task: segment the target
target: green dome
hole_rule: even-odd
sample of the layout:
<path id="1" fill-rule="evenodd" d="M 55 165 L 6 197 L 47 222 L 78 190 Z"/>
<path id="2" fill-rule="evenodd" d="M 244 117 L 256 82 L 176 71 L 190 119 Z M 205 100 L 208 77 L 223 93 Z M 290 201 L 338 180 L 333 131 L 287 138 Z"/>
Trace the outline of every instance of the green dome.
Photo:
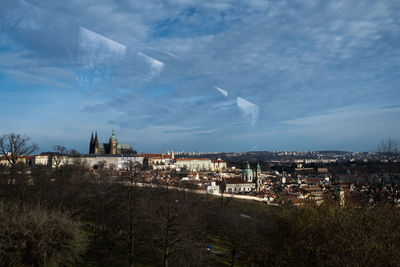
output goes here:
<path id="1" fill-rule="evenodd" d="M 244 173 L 247 173 L 252 174 L 253 172 L 250 168 L 250 166 L 248 162 L 247 163 L 246 169 L 244 169 Z"/>
<path id="2" fill-rule="evenodd" d="M 245 169 L 244 172 L 247 173 L 251 173 L 254 172 L 250 169 Z"/>

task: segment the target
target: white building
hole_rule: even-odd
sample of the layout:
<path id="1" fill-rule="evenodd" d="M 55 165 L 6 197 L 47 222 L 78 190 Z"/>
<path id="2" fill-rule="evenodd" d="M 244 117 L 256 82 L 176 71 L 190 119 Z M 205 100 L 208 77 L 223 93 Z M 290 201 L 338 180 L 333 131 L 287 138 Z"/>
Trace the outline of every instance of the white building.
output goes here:
<path id="1" fill-rule="evenodd" d="M 212 166 L 212 162 L 210 159 L 204 158 L 180 158 L 175 160 L 175 165 L 177 169 L 185 169 L 189 171 L 211 171 L 213 170 Z"/>
<path id="2" fill-rule="evenodd" d="M 153 154 L 148 153 L 146 154 L 140 154 L 136 155 L 145 159 L 145 164 L 153 170 L 172 170 L 176 168 L 175 164 L 174 163 L 174 154 Z"/>
<path id="3" fill-rule="evenodd" d="M 207 193 L 210 194 L 218 195 L 220 192 L 220 186 L 215 183 L 217 182 L 213 181 L 212 180 L 211 185 L 207 186 Z"/>
<path id="4" fill-rule="evenodd" d="M 138 164 L 142 165 L 144 157 L 128 156 L 123 156 L 101 155 L 85 155 L 79 158 L 81 160 L 89 166 L 87 167 L 96 169 L 102 167 L 106 169 L 125 170 L 129 170 L 133 167 Z M 68 162 L 72 162 L 71 160 Z"/>
<path id="5" fill-rule="evenodd" d="M 45 155 L 35 156 L 34 163 L 37 165 L 45 165 L 50 164 L 54 168 L 62 166 L 68 164 L 73 164 L 77 161 L 86 164 L 90 168 L 96 169 L 99 168 L 111 169 L 120 170 L 128 170 L 137 164 L 142 165 L 144 158 L 135 156 L 118 156 L 102 154 L 92 154 L 84 155 L 77 157 L 62 155 L 52 154 L 54 155 Z M 45 160 L 47 156 L 47 161 Z"/>
<path id="6" fill-rule="evenodd" d="M 227 166 L 226 162 L 219 157 L 218 156 L 217 160 L 212 160 L 212 164 L 211 167 L 212 171 L 223 171 L 227 169 Z"/>
<path id="7" fill-rule="evenodd" d="M 37 155 L 35 156 L 34 157 L 34 165 L 40 165 L 45 166 L 49 164 L 49 155 Z"/>
<path id="8" fill-rule="evenodd" d="M 234 193 L 249 192 L 255 189 L 256 188 L 256 184 L 255 183 L 247 182 L 240 178 L 229 178 L 227 179 L 223 179 L 222 182 L 223 186 L 225 186 L 225 192 L 230 193 Z"/>

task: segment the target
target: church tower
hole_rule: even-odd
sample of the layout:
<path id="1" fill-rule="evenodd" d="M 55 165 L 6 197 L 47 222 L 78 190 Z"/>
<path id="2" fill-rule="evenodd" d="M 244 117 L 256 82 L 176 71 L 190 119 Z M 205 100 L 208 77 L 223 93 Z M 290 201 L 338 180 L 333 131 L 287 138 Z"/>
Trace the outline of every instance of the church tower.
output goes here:
<path id="1" fill-rule="evenodd" d="M 300 177 L 296 175 L 297 181 L 297 183 L 300 187 L 302 182 L 300 178 Z"/>
<path id="2" fill-rule="evenodd" d="M 112 135 L 110 139 L 109 138 L 109 142 L 110 154 L 114 155 L 117 154 L 117 149 L 118 143 L 115 135 L 115 131 L 113 129 L 112 134 Z"/>
<path id="3" fill-rule="evenodd" d="M 245 170 L 244 168 L 243 175 L 243 179 L 248 182 L 253 182 L 253 172 L 250 168 L 249 162 L 247 162 L 247 165 Z"/>
<path id="4" fill-rule="evenodd" d="M 256 189 L 259 190 L 261 189 L 262 185 L 262 179 L 261 168 L 259 163 L 257 163 L 256 178 Z"/>
<path id="5" fill-rule="evenodd" d="M 90 142 L 89 150 L 89 154 L 93 154 L 94 152 L 94 140 L 93 133 L 92 131 Z"/>
<path id="6" fill-rule="evenodd" d="M 281 185 L 285 185 L 286 183 L 286 179 L 285 175 L 284 170 L 282 170 Z"/>
<path id="7" fill-rule="evenodd" d="M 97 132 L 96 130 L 94 141 L 94 152 L 92 153 L 97 154 L 99 153 L 98 148 L 98 139 Z"/>
<path id="8" fill-rule="evenodd" d="M 257 163 L 257 167 L 256 174 L 258 179 L 261 179 L 261 168 L 259 163 Z"/>

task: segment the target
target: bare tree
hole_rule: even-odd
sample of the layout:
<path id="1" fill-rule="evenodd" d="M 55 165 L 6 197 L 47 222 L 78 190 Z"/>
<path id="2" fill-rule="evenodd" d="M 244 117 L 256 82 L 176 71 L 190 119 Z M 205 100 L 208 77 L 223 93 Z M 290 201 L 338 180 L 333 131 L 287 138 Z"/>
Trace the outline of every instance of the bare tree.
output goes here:
<path id="1" fill-rule="evenodd" d="M 29 155 L 38 149 L 38 146 L 35 144 L 29 144 L 30 138 L 26 136 L 23 136 L 19 134 L 9 133 L 11 134 L 3 135 L 0 139 L 0 152 L 7 160 L 13 169 L 19 158 L 25 155 Z"/>
<path id="2" fill-rule="evenodd" d="M 83 162 L 81 157 L 82 157 L 81 153 L 80 153 L 77 151 L 73 149 L 72 148 L 69 152 L 69 157 L 73 158 L 72 159 L 72 163 L 75 165 L 81 165 L 81 164 L 85 162 Z"/>
<path id="3" fill-rule="evenodd" d="M 189 192 L 163 188 L 157 188 L 155 193 L 153 190 L 152 201 L 146 203 L 147 208 L 145 211 L 145 224 L 147 227 L 148 245 L 152 247 L 152 254 L 159 262 L 163 267 L 172 266 L 201 266 L 200 261 L 204 259 L 206 234 L 205 233 L 205 223 L 206 219 L 200 210 L 205 211 L 204 207 L 206 203 L 202 201 L 200 196 Z"/>
<path id="4" fill-rule="evenodd" d="M 389 136 L 387 139 L 382 140 L 380 144 L 377 147 L 377 151 L 383 154 L 388 156 L 390 158 L 393 156 L 397 155 L 399 152 L 399 139 L 397 138 L 393 138 Z"/>
<path id="5" fill-rule="evenodd" d="M 397 192 L 397 188 L 399 183 L 399 170 L 395 167 L 399 166 L 393 161 L 399 153 L 399 142 L 398 138 L 393 138 L 389 136 L 388 138 L 381 141 L 376 150 L 381 153 L 387 159 L 386 166 L 386 171 L 385 169 L 386 174 L 389 178 L 391 187 L 391 192 L 392 204 L 395 205 L 396 199 L 398 196 Z"/>
<path id="6" fill-rule="evenodd" d="M 136 231 L 136 221 L 138 220 L 137 205 L 140 193 L 144 189 L 137 187 L 137 181 L 140 175 L 140 165 L 135 163 L 131 159 L 127 163 L 129 170 L 129 174 L 126 178 L 128 198 L 127 216 L 128 218 L 128 238 L 127 242 L 128 260 L 129 267 L 133 267 L 135 262 L 135 258 L 136 250 L 135 246 L 136 240 L 135 241 Z"/>
<path id="7" fill-rule="evenodd" d="M 62 162 L 66 160 L 67 157 L 70 152 L 69 151 L 66 147 L 58 145 L 54 145 L 53 148 L 57 155 L 55 155 L 52 157 L 52 161 L 53 161 L 56 168 L 58 168 Z"/>

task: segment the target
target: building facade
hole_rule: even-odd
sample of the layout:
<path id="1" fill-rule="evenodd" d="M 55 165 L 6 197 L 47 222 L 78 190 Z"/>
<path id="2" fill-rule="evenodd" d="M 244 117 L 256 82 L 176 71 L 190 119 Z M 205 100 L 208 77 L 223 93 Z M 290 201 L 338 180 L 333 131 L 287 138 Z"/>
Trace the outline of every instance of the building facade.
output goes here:
<path id="1" fill-rule="evenodd" d="M 185 169 L 189 171 L 212 171 L 212 162 L 210 159 L 204 158 L 180 158 L 175 160 L 175 164 L 176 168 L 181 170 Z"/>
<path id="2" fill-rule="evenodd" d="M 144 163 L 145 166 L 150 168 L 153 170 L 170 170 L 175 169 L 174 160 L 174 155 L 169 154 L 147 153 L 145 154 L 139 154 L 136 156 L 144 157 L 145 160 Z"/>
<path id="3" fill-rule="evenodd" d="M 249 192 L 255 189 L 256 188 L 256 184 L 252 182 L 247 182 L 239 178 L 226 178 L 228 179 L 223 178 L 222 180 L 222 184 L 224 188 L 225 186 L 225 192 L 233 194 Z"/>
<path id="4" fill-rule="evenodd" d="M 226 162 L 219 157 L 218 156 L 217 160 L 212 160 L 212 164 L 211 167 L 212 171 L 223 171 L 227 169 L 227 166 Z"/>

